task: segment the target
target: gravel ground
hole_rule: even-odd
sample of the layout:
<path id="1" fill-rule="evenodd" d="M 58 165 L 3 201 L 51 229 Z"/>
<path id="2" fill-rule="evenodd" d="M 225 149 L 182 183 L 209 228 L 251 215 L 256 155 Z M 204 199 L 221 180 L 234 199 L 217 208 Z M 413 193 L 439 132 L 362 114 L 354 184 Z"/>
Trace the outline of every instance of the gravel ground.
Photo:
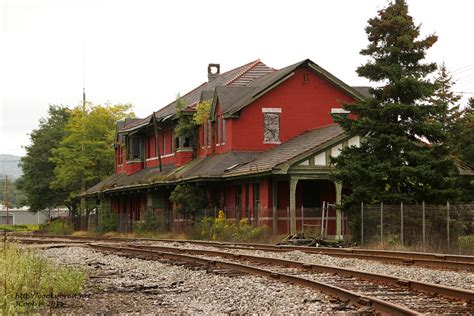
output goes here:
<path id="1" fill-rule="evenodd" d="M 281 283 L 270 279 L 253 276 L 209 273 L 199 267 L 195 269 L 153 261 L 122 257 L 110 254 L 105 254 L 81 247 L 69 247 L 38 250 L 41 255 L 52 260 L 58 264 L 75 266 L 86 271 L 88 275 L 87 285 L 81 296 L 74 298 L 64 298 L 46 311 L 53 313 L 110 313 L 117 314 L 145 313 L 212 314 L 293 314 L 297 313 L 350 314 L 355 312 L 355 308 L 348 308 L 344 304 L 325 295 L 306 288 Z"/>
<path id="2" fill-rule="evenodd" d="M 340 267 L 379 274 L 384 274 L 409 280 L 413 280 L 462 288 L 474 291 L 474 274 L 466 271 L 451 271 L 413 266 L 405 266 L 358 259 L 344 258 L 333 257 L 321 254 L 310 254 L 299 251 L 283 252 L 275 252 L 255 250 L 227 249 L 215 247 L 209 247 L 187 243 L 176 243 L 150 242 L 150 244 L 171 247 L 169 246 L 193 249 L 211 249 L 219 251 L 225 251 L 238 254 L 255 255 L 273 258 L 277 258 L 308 263 Z"/>

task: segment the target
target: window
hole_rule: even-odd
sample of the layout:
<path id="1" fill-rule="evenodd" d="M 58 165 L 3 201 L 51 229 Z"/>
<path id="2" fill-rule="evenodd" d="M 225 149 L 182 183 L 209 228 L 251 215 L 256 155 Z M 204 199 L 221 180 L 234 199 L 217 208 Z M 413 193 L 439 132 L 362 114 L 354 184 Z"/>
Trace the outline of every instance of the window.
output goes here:
<path id="1" fill-rule="evenodd" d="M 221 117 L 222 123 L 222 143 L 225 143 L 226 141 L 226 135 L 225 124 L 225 120 L 222 118 Z"/>
<path id="2" fill-rule="evenodd" d="M 208 121 L 207 135 L 208 139 L 207 144 L 209 147 L 211 144 L 211 123 L 212 122 Z"/>
<path id="3" fill-rule="evenodd" d="M 263 108 L 262 111 L 264 115 L 264 143 L 269 144 L 280 144 L 280 117 L 281 109 L 277 108 Z"/>
<path id="4" fill-rule="evenodd" d="M 217 144 L 220 144 L 222 141 L 222 132 L 221 127 L 222 129 L 222 124 L 221 117 L 219 116 L 217 116 Z"/>
<path id="5" fill-rule="evenodd" d="M 133 137 L 129 137 L 128 156 L 128 158 L 132 160 L 137 159 L 141 159 L 141 149 L 140 138 L 137 136 L 131 136 Z"/>
<path id="6" fill-rule="evenodd" d="M 202 145 L 203 147 L 207 146 L 207 137 L 208 139 L 207 130 L 207 123 L 205 123 L 201 126 L 203 126 L 202 139 Z"/>
<path id="7" fill-rule="evenodd" d="M 162 155 L 165 155 L 166 153 L 166 133 L 164 130 L 162 133 L 162 142 L 163 150 Z"/>
<path id="8" fill-rule="evenodd" d="M 171 138 L 171 143 L 170 141 L 171 147 L 171 153 L 174 153 L 175 144 L 174 135 L 174 131 L 172 128 L 170 134 Z"/>
<path id="9" fill-rule="evenodd" d="M 118 145 L 117 148 L 117 157 L 118 155 L 117 161 L 119 165 L 123 164 L 123 149 L 121 145 Z"/>

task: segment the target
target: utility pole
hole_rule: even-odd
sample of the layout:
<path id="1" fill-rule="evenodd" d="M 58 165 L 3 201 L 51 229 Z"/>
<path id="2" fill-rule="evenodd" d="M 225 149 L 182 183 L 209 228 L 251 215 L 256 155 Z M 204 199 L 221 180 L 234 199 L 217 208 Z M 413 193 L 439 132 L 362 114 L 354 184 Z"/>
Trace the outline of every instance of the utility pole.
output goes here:
<path id="1" fill-rule="evenodd" d="M 85 40 L 83 43 L 83 89 L 82 108 L 83 114 L 85 117 L 86 113 L 86 103 L 85 82 Z M 79 210 L 80 216 L 79 221 L 80 225 L 79 229 L 82 229 L 82 220 L 81 216 L 86 207 L 85 206 L 85 200 L 84 196 L 81 195 L 80 202 L 80 212 Z M 81 176 L 81 194 L 84 193 L 85 189 L 85 184 L 84 171 L 82 171 Z M 84 154 L 84 138 L 82 141 L 81 147 L 81 151 L 82 157 Z"/>
<path id="2" fill-rule="evenodd" d="M 6 224 L 9 225 L 9 210 L 8 193 L 8 177 L 9 176 L 5 175 L 5 197 L 6 215 Z"/>

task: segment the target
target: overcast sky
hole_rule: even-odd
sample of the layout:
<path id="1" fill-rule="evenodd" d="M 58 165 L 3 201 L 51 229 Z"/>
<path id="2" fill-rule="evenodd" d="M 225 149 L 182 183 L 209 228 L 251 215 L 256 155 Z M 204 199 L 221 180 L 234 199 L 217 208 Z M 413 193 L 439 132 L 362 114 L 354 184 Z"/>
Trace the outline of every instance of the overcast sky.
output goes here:
<path id="1" fill-rule="evenodd" d="M 28 133 L 38 126 L 38 119 L 47 116 L 48 104 L 60 104 L 72 107 L 81 102 L 83 82 L 83 46 L 85 46 L 85 81 L 87 100 L 97 104 L 109 102 L 133 103 L 136 114 L 141 118 L 173 101 L 177 93 L 183 94 L 207 80 L 207 63 L 220 63 L 222 72 L 260 58 L 267 65 L 278 68 L 309 58 L 350 85 L 369 85 L 365 79 L 357 77 L 355 70 L 366 59 L 358 54 L 367 43 L 365 28 L 367 20 L 388 3 L 380 0 L 245 1 L 196 1 L 38 0 L 0 0 L 0 153 L 22 155 L 26 152 L 22 147 L 29 144 Z M 456 91 L 474 93 L 474 45 L 472 41 L 474 2 L 469 0 L 434 1 L 430 0 L 408 0 L 411 15 L 422 25 L 422 34 L 437 33 L 439 40 L 428 56 L 428 60 L 439 62 L 444 60 L 459 81 Z"/>

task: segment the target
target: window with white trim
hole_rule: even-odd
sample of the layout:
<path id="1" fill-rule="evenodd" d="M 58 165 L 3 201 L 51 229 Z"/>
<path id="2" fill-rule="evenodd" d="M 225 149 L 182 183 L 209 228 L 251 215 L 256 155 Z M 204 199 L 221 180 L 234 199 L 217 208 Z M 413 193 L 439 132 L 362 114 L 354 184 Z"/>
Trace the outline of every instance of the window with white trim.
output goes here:
<path id="1" fill-rule="evenodd" d="M 280 120 L 281 108 L 263 108 L 262 110 L 264 117 L 264 137 L 263 142 L 266 144 L 280 144 Z"/>

